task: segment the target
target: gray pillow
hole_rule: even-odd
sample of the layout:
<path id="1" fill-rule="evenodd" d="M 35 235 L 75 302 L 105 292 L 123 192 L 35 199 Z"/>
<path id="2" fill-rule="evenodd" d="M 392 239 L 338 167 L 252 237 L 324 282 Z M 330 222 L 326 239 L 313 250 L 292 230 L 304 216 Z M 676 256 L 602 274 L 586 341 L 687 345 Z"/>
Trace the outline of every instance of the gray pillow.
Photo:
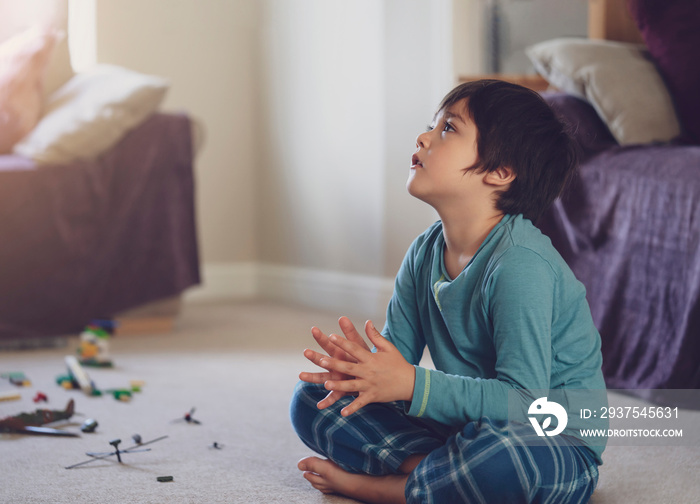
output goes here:
<path id="1" fill-rule="evenodd" d="M 563 91 L 587 100 L 596 110 L 620 145 L 669 141 L 680 134 L 680 128 L 671 97 L 661 77 L 643 45 L 579 38 L 559 38 L 536 44 L 527 48 L 526 53 L 539 73 L 552 85 Z"/>

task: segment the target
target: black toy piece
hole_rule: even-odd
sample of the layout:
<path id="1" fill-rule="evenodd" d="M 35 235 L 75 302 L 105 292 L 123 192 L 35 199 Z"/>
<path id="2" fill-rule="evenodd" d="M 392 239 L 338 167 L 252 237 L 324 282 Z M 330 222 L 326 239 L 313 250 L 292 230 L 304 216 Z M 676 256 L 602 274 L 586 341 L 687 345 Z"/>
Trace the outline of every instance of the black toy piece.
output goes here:
<path id="1" fill-rule="evenodd" d="M 115 448 L 115 452 L 113 453 L 105 454 L 108 455 L 116 454 L 119 463 L 123 463 L 122 462 L 120 454 L 121 453 L 118 447 L 122 440 L 118 439 L 113 439 L 109 444 L 113 446 Z M 94 456 L 99 456 L 103 454 L 96 454 L 88 452 L 87 455 Z M 144 449 L 142 450 L 137 450 L 140 451 L 145 451 L 149 449 Z"/>
<path id="2" fill-rule="evenodd" d="M 119 444 L 121 443 L 121 439 L 114 439 L 108 443 L 114 447 L 115 451 L 111 452 L 96 453 L 94 452 L 86 452 L 86 455 L 93 457 L 90 459 L 64 468 L 70 469 L 90 463 L 99 460 L 107 458 L 111 456 L 116 455 L 118 462 L 122 463 L 121 455 L 123 454 L 150 451 L 150 448 L 140 448 L 143 446 L 159 441 L 168 437 L 169 436 L 165 435 L 144 443 L 138 443 L 135 445 L 125 449 L 119 449 Z"/>

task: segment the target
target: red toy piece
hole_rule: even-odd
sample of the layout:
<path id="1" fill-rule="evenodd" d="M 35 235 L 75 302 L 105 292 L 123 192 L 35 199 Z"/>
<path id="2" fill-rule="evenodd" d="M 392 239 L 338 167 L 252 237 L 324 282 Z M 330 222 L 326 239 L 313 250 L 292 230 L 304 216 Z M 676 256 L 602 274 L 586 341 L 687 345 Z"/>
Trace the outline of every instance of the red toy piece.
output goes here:
<path id="1" fill-rule="evenodd" d="M 48 400 L 47 396 L 43 393 L 38 391 L 33 399 L 33 402 L 37 403 L 43 401 L 43 402 L 47 402 Z"/>

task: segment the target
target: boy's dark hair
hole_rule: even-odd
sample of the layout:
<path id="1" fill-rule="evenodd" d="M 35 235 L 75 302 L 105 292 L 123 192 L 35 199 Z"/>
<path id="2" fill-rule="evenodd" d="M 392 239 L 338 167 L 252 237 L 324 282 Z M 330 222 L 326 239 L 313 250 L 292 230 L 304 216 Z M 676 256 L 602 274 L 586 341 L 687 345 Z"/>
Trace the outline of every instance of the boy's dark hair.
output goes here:
<path id="1" fill-rule="evenodd" d="M 508 188 L 498 194 L 496 208 L 507 214 L 520 214 L 535 222 L 560 194 L 575 172 L 578 164 L 577 147 L 552 109 L 538 93 L 522 86 L 498 80 L 485 79 L 462 84 L 449 92 L 440 105 L 439 110 L 445 110 L 461 101 L 466 100 L 465 110 L 476 125 L 478 161 L 467 169 L 482 172 L 491 172 L 501 167 L 511 167 L 516 177 Z"/>

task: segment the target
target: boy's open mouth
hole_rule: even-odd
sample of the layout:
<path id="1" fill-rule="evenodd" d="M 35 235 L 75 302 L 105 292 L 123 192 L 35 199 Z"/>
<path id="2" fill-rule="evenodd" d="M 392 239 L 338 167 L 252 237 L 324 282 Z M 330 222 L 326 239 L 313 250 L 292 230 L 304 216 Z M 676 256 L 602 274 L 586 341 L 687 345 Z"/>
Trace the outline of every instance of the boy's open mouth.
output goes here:
<path id="1" fill-rule="evenodd" d="M 412 167 L 421 166 L 421 167 L 423 166 L 416 153 L 412 157 Z"/>

